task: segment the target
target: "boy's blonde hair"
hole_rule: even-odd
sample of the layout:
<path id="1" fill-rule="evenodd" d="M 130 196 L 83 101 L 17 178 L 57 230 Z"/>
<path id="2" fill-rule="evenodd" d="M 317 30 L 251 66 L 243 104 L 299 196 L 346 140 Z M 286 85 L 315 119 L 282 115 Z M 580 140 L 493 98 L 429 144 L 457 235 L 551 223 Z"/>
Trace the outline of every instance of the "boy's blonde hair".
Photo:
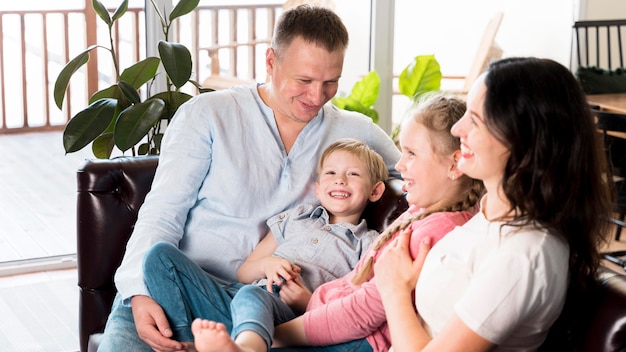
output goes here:
<path id="1" fill-rule="evenodd" d="M 388 172 L 387 167 L 382 157 L 378 153 L 373 150 L 366 144 L 358 140 L 350 138 L 344 138 L 336 141 L 328 146 L 320 157 L 317 169 L 318 175 L 318 179 L 325 161 L 334 151 L 345 151 L 355 156 L 365 163 L 370 180 L 373 185 L 380 181 L 385 182 L 388 178 Z"/>

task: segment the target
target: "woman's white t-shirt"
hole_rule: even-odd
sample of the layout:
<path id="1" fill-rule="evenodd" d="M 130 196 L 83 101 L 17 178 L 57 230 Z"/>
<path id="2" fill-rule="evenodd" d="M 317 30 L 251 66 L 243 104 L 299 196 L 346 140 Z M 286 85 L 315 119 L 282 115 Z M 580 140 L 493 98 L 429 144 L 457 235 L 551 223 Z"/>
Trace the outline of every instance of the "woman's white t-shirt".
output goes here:
<path id="1" fill-rule="evenodd" d="M 432 337 L 436 336 L 455 313 L 471 330 L 498 346 L 497 351 L 531 351 L 537 349 L 545 339 L 549 328 L 560 314 L 565 300 L 568 282 L 569 246 L 565 241 L 534 227 L 515 228 L 508 226 L 501 227 L 502 223 L 488 221 L 480 211 L 463 226 L 456 228 L 433 247 L 428 255 L 416 287 L 415 299 L 417 309 Z"/>

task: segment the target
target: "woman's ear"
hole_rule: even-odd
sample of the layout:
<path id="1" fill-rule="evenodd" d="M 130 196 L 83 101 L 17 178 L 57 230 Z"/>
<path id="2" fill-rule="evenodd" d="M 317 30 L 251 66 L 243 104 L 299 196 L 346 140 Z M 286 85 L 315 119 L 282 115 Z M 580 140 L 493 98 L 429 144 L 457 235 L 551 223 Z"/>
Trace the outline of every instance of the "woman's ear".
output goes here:
<path id="1" fill-rule="evenodd" d="M 378 181 L 374 186 L 371 194 L 369 197 L 370 202 L 374 202 L 380 199 L 382 196 L 384 192 L 385 188 L 385 183 L 381 181 Z"/>

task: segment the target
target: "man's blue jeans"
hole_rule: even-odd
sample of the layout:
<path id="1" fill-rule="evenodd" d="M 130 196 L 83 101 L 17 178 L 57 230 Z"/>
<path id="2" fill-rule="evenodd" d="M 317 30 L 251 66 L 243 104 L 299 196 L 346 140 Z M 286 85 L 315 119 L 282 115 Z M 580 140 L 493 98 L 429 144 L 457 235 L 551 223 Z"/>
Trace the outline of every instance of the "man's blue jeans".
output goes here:
<path id="1" fill-rule="evenodd" d="M 144 262 L 144 279 L 152 298 L 162 306 L 174 333 L 173 339 L 182 342 L 194 341 L 190 326 L 193 320 L 198 317 L 224 323 L 228 329 L 232 329 L 232 318 L 230 312 L 230 303 L 234 295 L 242 285 L 238 283 L 230 284 L 219 282 L 199 267 L 177 248 L 171 244 L 162 242 L 154 245 L 146 255 Z M 152 351 L 150 347 L 138 337 L 131 308 L 122 304 L 119 293 L 113 304 L 112 312 L 109 316 L 102 341 L 99 347 L 99 352 L 138 351 Z"/>
<path id="2" fill-rule="evenodd" d="M 148 251 L 144 260 L 144 280 L 151 296 L 164 310 L 174 334 L 173 339 L 182 342 L 189 342 L 194 340 L 191 331 L 191 324 L 196 317 L 224 323 L 228 330 L 232 330 L 232 320 L 230 304 L 234 296 L 243 285 L 239 283 L 227 283 L 219 280 L 207 273 L 172 244 L 162 242 L 156 244 Z"/>

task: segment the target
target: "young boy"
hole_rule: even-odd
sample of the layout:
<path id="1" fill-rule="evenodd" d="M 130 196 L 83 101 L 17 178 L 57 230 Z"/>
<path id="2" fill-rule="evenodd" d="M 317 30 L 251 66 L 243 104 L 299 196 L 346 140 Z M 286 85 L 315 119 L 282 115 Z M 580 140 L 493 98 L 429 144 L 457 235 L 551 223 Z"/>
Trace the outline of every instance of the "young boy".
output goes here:
<path id="1" fill-rule="evenodd" d="M 295 280 L 312 291 L 319 285 L 348 273 L 377 236 L 377 232 L 369 229 L 361 215 L 369 201 L 377 201 L 382 195 L 388 173 L 382 158 L 363 143 L 350 139 L 341 139 L 329 146 L 321 156 L 318 167 L 318 176 L 315 186 L 316 197 L 322 205 L 302 205 L 275 216 L 266 221 L 271 231 L 259 244 L 238 270 L 238 277 L 241 282 L 254 284 L 241 287 L 230 304 L 233 327 L 231 334 L 236 342 L 252 338 L 270 348 L 274 325 L 289 320 L 302 313 L 306 307 L 290 306 L 283 300 L 278 292 L 284 280 Z M 222 351 L 219 342 L 207 340 L 195 334 L 197 351 Z"/>

